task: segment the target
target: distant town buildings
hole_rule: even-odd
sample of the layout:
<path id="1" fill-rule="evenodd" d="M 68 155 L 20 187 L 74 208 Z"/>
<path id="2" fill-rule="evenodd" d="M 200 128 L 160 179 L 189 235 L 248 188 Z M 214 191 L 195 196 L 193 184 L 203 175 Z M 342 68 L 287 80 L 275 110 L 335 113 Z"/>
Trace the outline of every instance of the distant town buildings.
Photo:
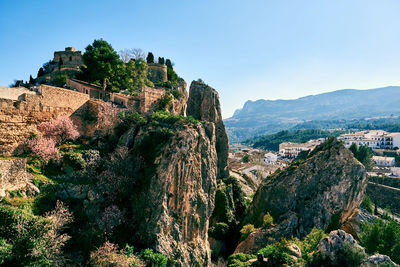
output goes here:
<path id="1" fill-rule="evenodd" d="M 278 155 L 270 152 L 266 154 L 265 154 L 264 158 L 264 162 L 267 164 L 276 164 L 278 159 Z"/>
<path id="2" fill-rule="evenodd" d="M 324 137 L 319 139 L 311 140 L 307 142 L 303 143 L 295 143 L 289 142 L 281 143 L 279 146 L 279 156 L 286 158 L 296 158 L 299 154 L 300 152 L 314 149 L 316 146 L 324 142 L 325 141 Z"/>
<path id="3" fill-rule="evenodd" d="M 370 130 L 368 131 L 361 131 L 353 133 L 345 134 L 338 137 L 338 139 L 344 141 L 345 146 L 348 148 L 353 144 L 359 145 L 364 145 L 369 147 L 372 149 L 391 149 L 400 147 L 400 133 L 391 133 L 381 130 Z"/>

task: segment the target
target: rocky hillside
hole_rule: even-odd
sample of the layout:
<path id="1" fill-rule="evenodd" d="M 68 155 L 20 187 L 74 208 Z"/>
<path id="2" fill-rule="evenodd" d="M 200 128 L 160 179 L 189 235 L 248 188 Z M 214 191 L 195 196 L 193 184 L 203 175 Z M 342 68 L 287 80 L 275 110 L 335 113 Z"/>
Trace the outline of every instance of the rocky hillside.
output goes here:
<path id="1" fill-rule="evenodd" d="M 298 159 L 282 172 L 277 172 L 266 180 L 256 192 L 245 221 L 250 222 L 257 227 L 262 227 L 264 215 L 268 213 L 273 217 L 276 227 L 266 229 L 261 229 L 253 233 L 237 247 L 236 252 L 251 252 L 270 242 L 276 241 L 283 237 L 289 238 L 295 236 L 302 238 L 311 232 L 312 228 L 317 227 L 328 231 L 339 228 L 342 223 L 351 215 L 355 208 L 359 206 L 363 198 L 366 185 L 366 176 L 364 167 L 356 160 L 351 152 L 343 146 L 343 144 L 335 139 L 331 139 L 316 148 L 308 155 Z"/>

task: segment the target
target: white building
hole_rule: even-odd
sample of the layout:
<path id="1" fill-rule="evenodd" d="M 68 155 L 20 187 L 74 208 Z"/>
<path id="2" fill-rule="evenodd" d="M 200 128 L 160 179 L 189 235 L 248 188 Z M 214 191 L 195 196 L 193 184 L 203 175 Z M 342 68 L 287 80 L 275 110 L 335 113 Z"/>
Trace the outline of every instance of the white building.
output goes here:
<path id="1" fill-rule="evenodd" d="M 270 152 L 264 155 L 264 162 L 267 164 L 276 164 L 277 162 L 278 156 L 275 154 Z"/>
<path id="2" fill-rule="evenodd" d="M 348 134 L 344 134 L 338 137 L 338 139 L 344 141 L 346 147 L 349 148 L 352 144 L 356 144 L 358 146 L 362 145 L 370 147 L 372 149 L 391 149 L 400 147 L 400 133 L 389 133 L 385 131 L 379 130 L 372 130 L 368 131 L 361 131 L 353 133 Z"/>
<path id="3" fill-rule="evenodd" d="M 395 165 L 395 158 L 393 157 L 375 156 L 373 156 L 373 160 L 378 167 L 394 167 Z"/>
<path id="4" fill-rule="evenodd" d="M 289 142 L 281 143 L 279 146 L 279 154 L 281 157 L 290 158 L 296 158 L 299 154 L 300 152 L 314 149 L 316 146 L 324 142 L 326 140 L 322 138 L 314 140 L 311 140 L 305 143 L 295 143 Z"/>

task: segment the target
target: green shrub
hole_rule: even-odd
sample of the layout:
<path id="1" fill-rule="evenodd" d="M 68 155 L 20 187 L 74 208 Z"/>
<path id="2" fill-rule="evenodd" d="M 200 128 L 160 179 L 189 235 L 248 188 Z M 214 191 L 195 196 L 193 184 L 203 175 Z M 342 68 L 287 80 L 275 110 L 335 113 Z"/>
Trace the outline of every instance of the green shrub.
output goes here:
<path id="1" fill-rule="evenodd" d="M 70 222 L 71 216 L 69 212 L 59 203 L 53 212 L 49 213 L 47 217 L 35 216 L 27 209 L 22 209 L 6 206 L 0 206 L 0 226 L 1 254 L 1 258 L 5 263 L 5 265 L 30 266 L 48 266 L 61 265 L 65 264 L 61 249 L 69 237 L 61 232 L 65 224 Z M 11 255 L 7 255 L 11 251 Z"/>
<path id="2" fill-rule="evenodd" d="M 0 239 L 0 265 L 2 265 L 9 261 L 12 257 L 12 253 L 13 247 L 12 245 L 7 243 L 6 240 L 2 239 Z"/>
<path id="3" fill-rule="evenodd" d="M 362 231 L 359 236 L 360 238 L 360 244 L 365 248 L 367 253 L 371 254 L 376 253 L 387 255 L 394 261 L 397 263 L 400 263 L 400 227 L 395 221 L 391 220 L 385 222 L 379 219 L 372 223 L 367 222 L 363 222 L 361 226 Z"/>
<path id="4" fill-rule="evenodd" d="M 362 208 L 370 212 L 371 213 L 373 213 L 374 209 L 374 205 L 371 199 L 368 195 L 364 195 L 363 201 L 362 202 L 360 206 Z"/>
<path id="5" fill-rule="evenodd" d="M 305 237 L 303 241 L 298 240 L 298 239 L 294 241 L 299 247 L 301 250 L 302 254 L 302 258 L 308 263 L 311 259 L 311 253 L 316 250 L 317 247 L 321 239 L 328 236 L 322 229 L 316 228 L 314 227 L 310 233 Z"/>
<path id="6" fill-rule="evenodd" d="M 162 97 L 161 97 L 158 103 L 158 110 L 167 110 L 171 107 L 172 103 L 173 96 L 171 94 L 167 93 Z"/>
<path id="7" fill-rule="evenodd" d="M 171 93 L 175 99 L 179 99 L 183 97 L 184 95 L 181 91 L 174 89 L 176 90 L 172 90 Z"/>
<path id="8" fill-rule="evenodd" d="M 263 220 L 263 225 L 262 227 L 266 229 L 267 228 L 269 228 L 273 223 L 273 217 L 268 213 L 264 215 Z"/>
<path id="9" fill-rule="evenodd" d="M 215 239 L 224 240 L 225 236 L 227 233 L 229 229 L 229 226 L 225 223 L 216 223 L 215 226 L 211 227 L 209 230 L 209 235 Z"/>
<path id="10" fill-rule="evenodd" d="M 246 204 L 246 200 L 243 193 L 242 188 L 239 182 L 235 177 L 231 176 L 228 176 L 230 177 L 224 179 L 223 182 L 227 185 L 231 186 L 232 188 L 232 194 L 234 205 L 235 214 L 236 220 L 240 220 L 242 216 L 243 216 L 248 205 Z"/>
<path id="11" fill-rule="evenodd" d="M 237 253 L 228 257 L 228 262 L 227 266 L 230 267 L 247 267 L 251 266 L 251 263 L 246 263 L 251 259 L 256 258 L 256 256 L 254 255 L 247 254 L 241 253 Z"/>
<path id="12" fill-rule="evenodd" d="M 132 113 L 125 112 L 121 112 L 119 115 L 119 117 L 123 122 L 124 123 L 129 125 L 143 125 L 147 123 L 147 121 L 143 116 L 136 112 Z"/>
<path id="13" fill-rule="evenodd" d="M 391 220 L 392 216 L 391 218 L 391 211 L 389 206 L 386 206 L 384 210 L 382 216 L 381 214 L 382 219 L 387 220 Z"/>
<path id="14" fill-rule="evenodd" d="M 246 155 L 242 157 L 242 161 L 245 163 L 248 163 L 250 160 L 250 155 L 247 155 L 246 153 Z"/>
<path id="15" fill-rule="evenodd" d="M 66 152 L 63 154 L 63 158 L 64 168 L 68 168 L 69 167 L 75 170 L 82 170 L 86 167 L 86 163 L 84 159 L 83 158 L 81 153 L 71 152 Z"/>
<path id="16" fill-rule="evenodd" d="M 215 199 L 215 207 L 213 213 L 213 217 L 219 222 L 223 222 L 228 224 L 231 223 L 232 219 L 232 215 L 230 210 L 228 197 L 227 197 L 226 193 L 225 188 L 220 188 L 216 190 Z"/>
<path id="17" fill-rule="evenodd" d="M 144 249 L 140 254 L 141 259 L 146 262 L 146 266 L 153 267 L 166 267 L 168 262 L 168 259 L 164 255 L 160 253 L 156 253 L 151 249 Z"/>
<path id="18" fill-rule="evenodd" d="M 241 236 L 241 240 L 245 240 L 250 234 L 256 230 L 253 224 L 247 224 L 240 230 Z"/>
<path id="19" fill-rule="evenodd" d="M 289 266 L 293 266 L 295 262 L 289 255 L 287 245 L 288 247 L 288 243 L 285 239 L 281 241 L 271 245 L 268 245 L 264 248 L 259 250 L 258 253 L 262 254 L 264 257 L 268 258 L 267 262 L 265 266 L 281 266 L 285 264 Z"/>

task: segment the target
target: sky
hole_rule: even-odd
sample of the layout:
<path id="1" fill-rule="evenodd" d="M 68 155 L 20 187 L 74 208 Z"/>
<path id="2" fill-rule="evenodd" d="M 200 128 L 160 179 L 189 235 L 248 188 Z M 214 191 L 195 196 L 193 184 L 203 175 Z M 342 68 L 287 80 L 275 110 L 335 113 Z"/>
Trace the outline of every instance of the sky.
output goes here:
<path id="1" fill-rule="evenodd" d="M 191 81 L 200 78 L 219 92 L 224 119 L 229 117 L 248 100 L 267 99 L 290 99 L 340 89 L 367 89 L 400 84 L 400 1 L 395 0 L 200 0 L 167 1 L 163 0 L 116 0 L 110 1 L 98 0 L 70 1 L 57 0 L 0 0 L 0 86 L 8 86 L 15 79 L 29 80 L 29 75 L 35 77 L 40 66 L 53 58 L 53 52 L 72 46 L 84 52 L 86 46 L 101 38 L 111 43 L 116 51 L 126 48 L 137 48 L 153 52 L 156 58 L 160 56 L 171 59 L 175 64 L 175 71 L 190 85 Z"/>

